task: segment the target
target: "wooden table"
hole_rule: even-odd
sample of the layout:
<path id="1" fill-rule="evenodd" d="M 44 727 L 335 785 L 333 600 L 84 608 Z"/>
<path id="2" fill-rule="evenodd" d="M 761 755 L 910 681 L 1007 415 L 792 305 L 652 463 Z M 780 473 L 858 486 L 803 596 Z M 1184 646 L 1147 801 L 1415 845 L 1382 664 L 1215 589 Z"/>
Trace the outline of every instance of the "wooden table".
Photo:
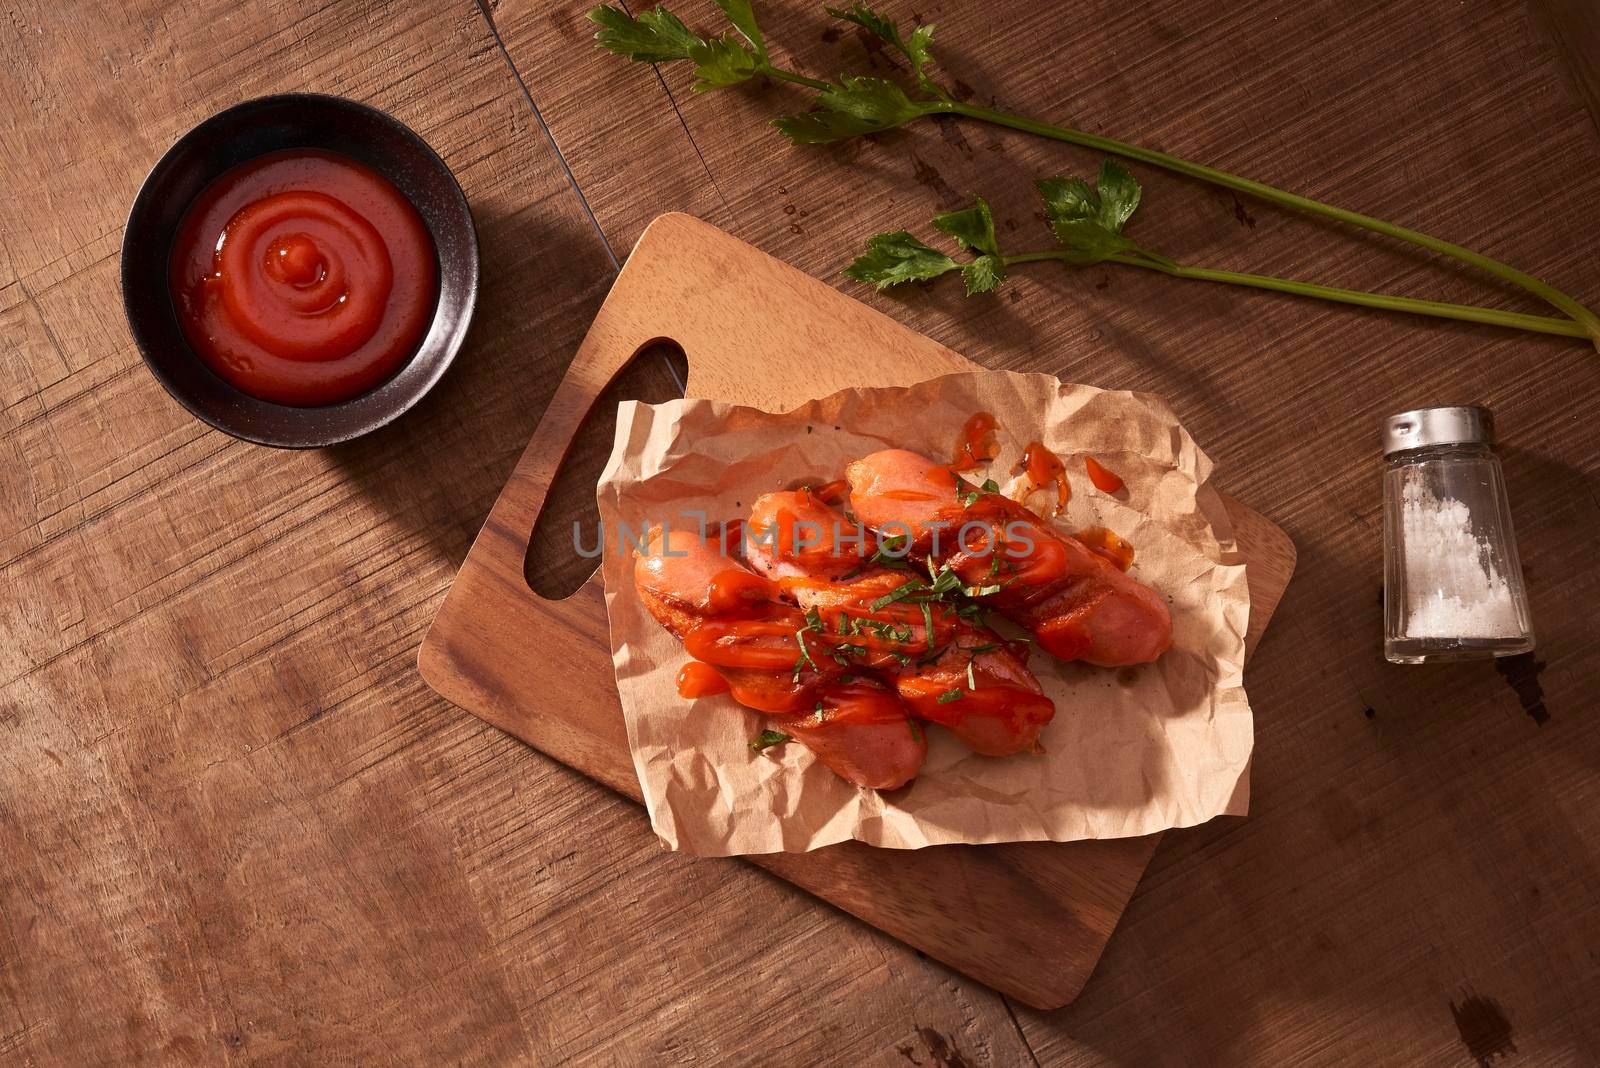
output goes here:
<path id="1" fill-rule="evenodd" d="M 1258 723 L 1252 815 L 1169 835 L 1081 1000 L 1049 1015 L 1018 1007 L 743 864 L 662 854 L 638 809 L 434 697 L 416 676 L 415 649 L 468 545 L 631 242 L 657 212 L 689 210 L 829 280 L 867 232 L 909 226 L 978 189 L 1022 248 L 1047 241 L 1026 187 L 1036 173 L 1092 170 L 1094 156 L 959 121 L 824 150 L 787 148 L 763 120 L 804 100 L 787 86 L 692 95 L 686 70 L 634 67 L 592 49 L 582 4 L 516 0 L 240 5 L 133 1 L 13 6 L 0 29 L 0 597 L 0 1062 L 61 1065 L 141 1061 L 1014 1064 L 1593 1064 L 1600 1054 L 1600 732 L 1596 732 L 1600 357 L 1578 343 L 1338 309 L 1112 269 L 1020 272 L 1000 298 L 964 300 L 952 284 L 864 300 L 987 364 L 1164 394 L 1221 466 L 1224 488 L 1288 527 L 1300 547 L 1299 574 L 1247 676 Z M 1078 4 L 887 4 L 938 24 L 945 75 L 975 96 L 1158 146 L 1477 246 L 1599 304 L 1600 26 L 1583 0 Z M 119 307 L 116 259 L 124 213 L 145 170 L 182 130 L 237 99 L 299 89 L 345 94 L 390 110 L 438 147 L 471 198 L 483 242 L 484 289 L 469 345 L 438 392 L 397 426 L 350 446 L 299 455 L 251 447 L 202 428 L 165 396 L 133 350 Z M 1392 409 L 1466 399 L 1497 410 L 1541 646 L 1536 658 L 1495 666 L 1397 668 L 1381 661 L 1376 421 Z M 1147 194 L 1138 233 L 1179 258 L 1449 298 L 1520 303 L 1476 276 L 1140 167 Z M 817 75 L 886 63 L 808 4 L 766 3 L 763 22 L 781 55 Z M 576 585 L 564 521 L 581 514 L 610 431 L 599 418 L 576 454 L 532 570 L 544 588 Z M 617 395 L 669 396 L 668 365 L 642 360 Z M 711 4 L 687 0 L 681 13 L 708 26 Z"/>

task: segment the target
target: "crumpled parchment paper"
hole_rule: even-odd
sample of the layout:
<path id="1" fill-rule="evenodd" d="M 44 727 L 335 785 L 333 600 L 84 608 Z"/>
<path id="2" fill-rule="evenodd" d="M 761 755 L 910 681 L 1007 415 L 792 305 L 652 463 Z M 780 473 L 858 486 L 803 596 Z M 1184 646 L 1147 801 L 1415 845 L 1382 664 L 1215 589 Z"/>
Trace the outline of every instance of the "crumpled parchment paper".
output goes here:
<path id="1" fill-rule="evenodd" d="M 1244 563 L 1234 544 L 1224 504 L 1210 484 L 1211 464 L 1161 399 L 1064 383 L 1046 375 L 983 371 L 949 375 L 907 387 L 848 389 L 780 415 L 708 400 L 620 404 L 614 448 L 597 490 L 605 541 L 603 568 L 614 664 L 632 754 L 653 828 L 669 848 L 705 855 L 805 851 L 852 838 L 881 847 L 1135 836 L 1246 811 L 1253 722 L 1241 679 L 1249 605 Z M 1064 663 L 1036 650 L 1029 662 L 1058 711 L 1040 738 L 1046 752 L 994 758 L 972 755 L 938 726 L 929 726 L 929 757 L 919 777 L 902 790 L 883 794 L 846 784 L 795 742 L 755 754 L 747 746 L 766 720 L 723 696 L 687 701 L 676 694 L 675 676 L 687 657 L 679 643 L 652 619 L 635 593 L 632 548 L 617 535 L 663 524 L 695 526 L 697 511 L 714 521 L 744 517 L 761 492 L 841 477 L 846 462 L 881 448 L 904 448 L 947 459 L 966 419 L 978 409 L 996 414 L 1000 456 L 968 478 L 1006 483 L 1027 442 L 1040 439 L 1064 460 L 1074 492 L 1060 528 L 1109 527 L 1136 547 L 1132 574 L 1167 598 L 1174 620 L 1174 646 L 1154 664 L 1116 670 Z M 1113 497 L 1093 488 L 1084 472 L 1088 454 L 1125 479 L 1126 489 Z M 1046 491 L 1029 502 L 1043 509 L 1054 495 Z"/>

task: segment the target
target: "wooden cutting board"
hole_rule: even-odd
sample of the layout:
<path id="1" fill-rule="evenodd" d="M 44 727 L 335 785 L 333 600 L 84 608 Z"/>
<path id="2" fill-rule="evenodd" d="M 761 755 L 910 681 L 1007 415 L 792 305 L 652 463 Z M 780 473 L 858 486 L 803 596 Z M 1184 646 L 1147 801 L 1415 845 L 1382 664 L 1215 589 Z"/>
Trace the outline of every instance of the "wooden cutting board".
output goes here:
<path id="1" fill-rule="evenodd" d="M 525 561 L 535 522 L 565 452 L 596 397 L 640 349 L 664 340 L 680 344 L 688 359 L 687 393 L 781 411 L 852 385 L 901 385 L 977 366 L 963 357 L 702 221 L 671 213 L 655 220 L 638 242 L 575 356 L 537 429 L 466 559 L 419 652 L 420 673 L 439 694 L 636 801 L 641 800 L 614 682 L 602 589 L 597 575 L 571 597 L 552 602 L 534 594 L 525 577 Z M 1159 841 L 1155 835 L 1123 840 L 940 847 L 892 852 L 850 842 L 807 853 L 746 858 L 960 971 L 1039 1009 L 1071 1002 L 1086 981 Z M 1292 575 L 1296 550 L 1281 528 L 1229 499 L 1237 540 L 1246 555 L 1252 604 L 1246 649 L 1253 649 Z"/>

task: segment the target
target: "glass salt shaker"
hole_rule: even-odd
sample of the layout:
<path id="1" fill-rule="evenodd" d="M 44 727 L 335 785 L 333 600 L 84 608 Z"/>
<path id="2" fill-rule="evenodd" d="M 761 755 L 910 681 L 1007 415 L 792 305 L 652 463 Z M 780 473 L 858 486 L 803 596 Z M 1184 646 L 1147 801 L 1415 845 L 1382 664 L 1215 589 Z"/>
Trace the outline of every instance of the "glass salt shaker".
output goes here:
<path id="1" fill-rule="evenodd" d="M 1516 655 L 1534 649 L 1533 633 L 1500 460 L 1492 449 L 1492 414 L 1481 406 L 1426 407 L 1388 417 L 1383 428 L 1384 473 L 1385 655 L 1390 662 L 1407 664 Z"/>

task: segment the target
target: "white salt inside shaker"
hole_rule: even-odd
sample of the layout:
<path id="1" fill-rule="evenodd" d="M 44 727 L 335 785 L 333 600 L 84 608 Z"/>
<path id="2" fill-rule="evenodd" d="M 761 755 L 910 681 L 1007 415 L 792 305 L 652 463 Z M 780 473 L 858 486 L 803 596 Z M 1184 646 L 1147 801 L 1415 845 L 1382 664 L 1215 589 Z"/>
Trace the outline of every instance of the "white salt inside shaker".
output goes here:
<path id="1" fill-rule="evenodd" d="M 1514 655 L 1532 650 L 1534 639 L 1500 460 L 1492 450 L 1493 425 L 1490 411 L 1476 406 L 1424 408 L 1391 416 L 1384 425 L 1385 656 L 1395 664 Z"/>

